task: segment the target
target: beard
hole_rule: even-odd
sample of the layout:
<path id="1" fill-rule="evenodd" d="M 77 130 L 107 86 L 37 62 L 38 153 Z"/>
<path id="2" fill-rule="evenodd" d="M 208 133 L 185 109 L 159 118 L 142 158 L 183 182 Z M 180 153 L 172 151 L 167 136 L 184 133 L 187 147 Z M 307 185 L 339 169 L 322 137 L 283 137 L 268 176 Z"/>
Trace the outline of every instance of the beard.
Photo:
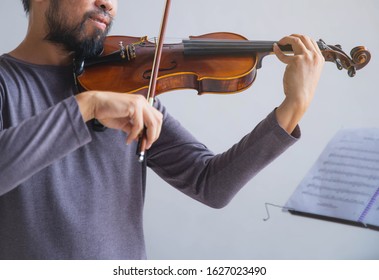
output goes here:
<path id="1" fill-rule="evenodd" d="M 47 23 L 49 28 L 45 40 L 61 45 L 67 51 L 74 54 L 77 59 L 83 59 L 97 56 L 102 52 L 104 41 L 111 27 L 112 21 L 112 17 L 107 12 L 100 9 L 85 13 L 82 20 L 76 24 L 69 25 L 65 17 L 66 16 L 59 12 L 59 0 L 51 0 L 50 6 L 46 14 Z M 95 29 L 91 35 L 86 35 L 85 25 L 88 20 L 92 17 L 100 14 L 110 19 L 110 23 L 105 30 Z"/>

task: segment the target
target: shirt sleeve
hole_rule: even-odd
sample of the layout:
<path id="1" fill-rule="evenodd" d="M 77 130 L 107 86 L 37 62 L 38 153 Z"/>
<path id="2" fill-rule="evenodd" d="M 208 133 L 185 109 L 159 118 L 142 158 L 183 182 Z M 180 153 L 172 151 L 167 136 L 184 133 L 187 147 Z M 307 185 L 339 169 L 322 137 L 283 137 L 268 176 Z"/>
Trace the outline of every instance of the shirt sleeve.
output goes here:
<path id="1" fill-rule="evenodd" d="M 300 138 L 300 130 L 297 126 L 291 136 L 281 128 L 276 119 L 274 110 L 248 134 L 226 152 L 215 155 L 204 145 L 198 141 L 163 109 L 164 117 L 164 124 L 160 138 L 150 150 L 148 154 L 148 165 L 160 176 L 171 185 L 193 198 L 211 207 L 220 208 L 228 204 L 238 191 L 261 170 L 275 159 Z"/>
<path id="2" fill-rule="evenodd" d="M 91 141 L 91 137 L 87 127 L 82 118 L 75 97 L 69 97 L 61 102 L 33 117 L 22 122 L 18 126 L 3 129 L 1 121 L 0 126 L 0 195 L 5 194 L 36 173 L 52 163 Z M 0 111 L 0 117 L 4 113 Z"/>
<path id="3" fill-rule="evenodd" d="M 4 102 L 3 99 L 3 93 L 4 91 L 2 83 L 0 81 L 0 134 L 3 129 L 3 115 L 2 117 L 3 113 L 2 113 L 3 111 Z"/>

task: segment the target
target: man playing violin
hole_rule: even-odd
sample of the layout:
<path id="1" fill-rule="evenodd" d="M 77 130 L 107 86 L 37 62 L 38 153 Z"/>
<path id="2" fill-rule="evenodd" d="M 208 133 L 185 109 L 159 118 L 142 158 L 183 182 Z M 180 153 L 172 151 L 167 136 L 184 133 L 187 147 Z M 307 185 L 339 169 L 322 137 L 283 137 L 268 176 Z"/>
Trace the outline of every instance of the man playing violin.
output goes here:
<path id="1" fill-rule="evenodd" d="M 215 155 L 180 125 L 166 110 L 158 99 L 152 108 L 142 96 L 111 92 L 89 91 L 79 92 L 72 73 L 74 57 L 95 57 L 99 52 L 117 11 L 118 0 L 21 0 L 30 20 L 26 36 L 16 49 L 0 57 L 0 259 L 146 259 L 142 219 L 145 189 L 146 167 L 150 168 L 170 184 L 187 195 L 211 207 L 223 208 L 251 178 L 294 143 L 301 136 L 298 124 L 313 98 L 323 65 L 324 59 L 316 43 L 308 37 L 300 35 L 287 36 L 278 42 L 282 45 L 291 44 L 294 56 L 287 56 L 275 46 L 274 51 L 279 60 L 287 65 L 284 77 L 284 101 L 256 126 L 254 130 L 223 154 Z M 136 140 L 146 127 L 147 155 L 143 165 L 136 160 Z M 93 118 L 108 128 L 103 132 L 95 132 L 92 127 Z"/>

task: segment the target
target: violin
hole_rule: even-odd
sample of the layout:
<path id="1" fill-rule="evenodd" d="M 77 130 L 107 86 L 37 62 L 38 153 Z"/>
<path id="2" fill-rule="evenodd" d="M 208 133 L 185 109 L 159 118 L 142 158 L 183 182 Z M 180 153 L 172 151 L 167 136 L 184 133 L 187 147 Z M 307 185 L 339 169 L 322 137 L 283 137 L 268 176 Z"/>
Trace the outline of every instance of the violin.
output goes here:
<path id="1" fill-rule="evenodd" d="M 240 92 L 250 87 L 256 78 L 257 70 L 262 67 L 262 61 L 264 57 L 273 53 L 273 45 L 276 41 L 251 41 L 240 35 L 226 32 L 219 32 L 196 36 L 192 36 L 180 43 L 168 44 L 163 44 L 161 57 L 156 84 L 155 94 L 159 95 L 165 92 L 180 89 L 195 89 L 199 94 L 208 93 L 228 94 Z M 85 90 L 99 90 L 142 94 L 146 96 L 152 72 L 152 66 L 156 48 L 156 44 L 145 37 L 117 36 L 108 36 L 105 41 L 103 51 L 100 56 L 82 62 L 77 67 L 77 79 Z M 351 58 L 343 51 L 340 45 L 328 45 L 320 39 L 317 43 L 326 61 L 335 63 L 339 70 L 346 69 L 350 77 L 355 77 L 356 71 L 363 68 L 369 63 L 371 56 L 370 52 L 363 46 L 355 47 L 350 51 Z M 292 52 L 291 46 L 279 46 L 281 50 L 288 53 Z"/>

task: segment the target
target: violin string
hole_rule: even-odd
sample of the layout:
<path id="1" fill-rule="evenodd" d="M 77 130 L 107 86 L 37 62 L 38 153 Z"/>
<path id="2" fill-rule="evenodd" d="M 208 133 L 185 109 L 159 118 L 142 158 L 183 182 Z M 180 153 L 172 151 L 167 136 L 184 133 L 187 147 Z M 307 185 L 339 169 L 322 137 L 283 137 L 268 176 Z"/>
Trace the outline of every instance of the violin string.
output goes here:
<path id="1" fill-rule="evenodd" d="M 184 38 L 176 37 L 165 37 L 163 41 L 163 42 L 167 44 L 172 43 L 182 43 L 183 39 Z M 150 42 L 154 42 L 158 41 L 158 37 L 154 36 L 155 37 L 149 37 L 146 39 Z"/>
<path id="2" fill-rule="evenodd" d="M 275 41 L 259 41 L 237 40 L 183 40 L 183 43 L 186 53 L 198 54 L 227 53 L 239 53 L 263 52 L 272 52 Z M 282 50 L 290 51 L 292 50 L 286 48 Z"/>

